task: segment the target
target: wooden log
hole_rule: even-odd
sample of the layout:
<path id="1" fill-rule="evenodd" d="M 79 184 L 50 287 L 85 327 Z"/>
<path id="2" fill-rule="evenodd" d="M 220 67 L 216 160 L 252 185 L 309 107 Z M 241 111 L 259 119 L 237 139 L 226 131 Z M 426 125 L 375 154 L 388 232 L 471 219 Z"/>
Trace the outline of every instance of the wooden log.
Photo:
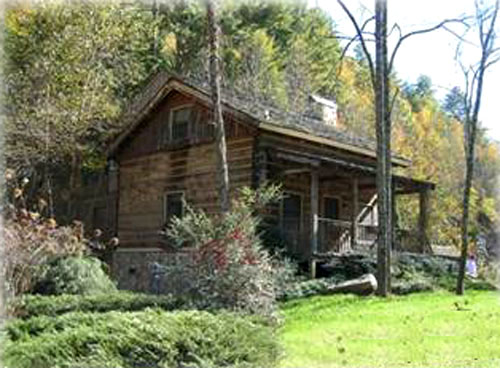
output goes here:
<path id="1" fill-rule="evenodd" d="M 377 289 L 378 286 L 376 278 L 373 274 L 366 274 L 358 278 L 350 280 L 337 284 L 328 287 L 328 294 L 337 293 L 351 293 L 359 295 L 368 295 L 374 293 Z"/>

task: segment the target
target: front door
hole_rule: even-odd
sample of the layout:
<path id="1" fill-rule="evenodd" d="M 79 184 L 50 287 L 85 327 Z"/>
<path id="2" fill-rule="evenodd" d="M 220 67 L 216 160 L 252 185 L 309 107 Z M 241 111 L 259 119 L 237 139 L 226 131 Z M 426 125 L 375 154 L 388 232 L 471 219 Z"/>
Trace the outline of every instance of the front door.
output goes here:
<path id="1" fill-rule="evenodd" d="M 291 193 L 285 193 L 282 204 L 281 227 L 284 241 L 287 245 L 289 251 L 294 254 L 298 254 L 300 252 L 300 248 L 302 224 L 302 198 L 300 195 Z"/>

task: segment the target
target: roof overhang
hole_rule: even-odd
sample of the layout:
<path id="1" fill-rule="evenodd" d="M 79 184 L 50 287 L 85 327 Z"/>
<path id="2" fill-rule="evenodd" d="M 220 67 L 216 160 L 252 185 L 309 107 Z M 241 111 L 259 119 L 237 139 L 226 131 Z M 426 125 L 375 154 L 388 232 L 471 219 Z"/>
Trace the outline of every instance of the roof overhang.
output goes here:
<path id="1" fill-rule="evenodd" d="M 341 168 L 352 174 L 373 178 L 373 184 L 369 185 L 376 187 L 375 178 L 377 171 L 375 166 L 363 163 L 350 161 L 340 158 L 327 156 L 311 153 L 299 152 L 301 153 L 279 148 L 272 148 L 276 158 L 295 163 L 303 167 L 308 167 L 312 170 L 320 170 L 324 173 L 326 172 L 320 167 L 327 168 L 328 166 Z M 395 194 L 406 194 L 417 193 L 426 190 L 435 190 L 436 184 L 430 181 L 415 179 L 407 176 L 392 174 L 392 181 L 396 185 Z"/>
<path id="2" fill-rule="evenodd" d="M 263 122 L 259 122 L 258 127 L 262 130 L 284 135 L 313 142 L 343 150 L 359 154 L 373 158 L 377 158 L 376 152 L 372 150 L 341 142 L 336 141 L 328 138 L 322 137 L 309 133 L 299 131 L 292 129 Z M 395 166 L 408 167 L 412 162 L 403 158 L 393 157 L 392 162 Z"/>
<path id="3" fill-rule="evenodd" d="M 198 88 L 187 83 L 180 78 L 173 76 L 169 76 L 165 73 L 158 73 L 148 84 L 141 95 L 142 98 L 138 98 L 124 114 L 122 119 L 126 128 L 113 139 L 108 148 L 107 153 L 108 158 L 114 156 L 127 137 L 134 132 L 156 106 L 172 91 L 177 91 L 194 97 L 201 101 L 209 106 L 212 105 L 211 96 Z M 305 140 L 311 142 L 370 157 L 377 159 L 376 151 L 328 138 L 263 121 L 262 121 L 230 104 L 226 101 L 223 101 L 223 111 L 236 116 L 243 122 L 265 131 Z M 392 157 L 393 166 L 408 167 L 412 161 L 399 157 Z"/>

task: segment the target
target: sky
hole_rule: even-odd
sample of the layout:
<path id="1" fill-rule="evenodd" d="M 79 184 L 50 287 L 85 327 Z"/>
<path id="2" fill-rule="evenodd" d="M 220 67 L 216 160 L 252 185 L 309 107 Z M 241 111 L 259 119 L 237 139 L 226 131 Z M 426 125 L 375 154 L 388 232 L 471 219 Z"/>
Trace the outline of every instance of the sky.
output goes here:
<path id="1" fill-rule="evenodd" d="M 413 36 L 404 41 L 396 56 L 394 68 L 400 78 L 411 83 L 416 81 L 419 75 L 426 75 L 431 78 L 436 96 L 441 99 L 454 86 L 464 87 L 464 78 L 460 68 L 455 59 L 455 53 L 458 39 L 444 29 L 426 34 Z M 390 29 L 394 23 L 398 23 L 404 33 L 438 24 L 441 20 L 457 18 L 464 14 L 472 14 L 474 10 L 474 0 L 388 0 L 388 24 Z M 500 142 L 500 62 L 490 68 L 485 79 L 480 117 L 483 126 L 487 129 L 489 137 Z M 319 6 L 329 13 L 337 24 L 337 31 L 347 36 L 355 35 L 355 31 L 350 21 L 335 0 L 309 0 L 311 6 Z M 345 0 L 346 4 L 361 23 L 372 15 L 375 1 L 357 0 Z M 469 46 L 463 51 L 463 57 L 470 62 L 477 56 L 477 47 Z M 389 53 L 396 39 L 395 34 L 388 41 Z M 470 39 L 476 43 L 476 37 L 470 33 Z M 499 32 L 498 46 L 500 46 L 500 23 Z M 453 29 L 460 30 L 456 24 Z"/>

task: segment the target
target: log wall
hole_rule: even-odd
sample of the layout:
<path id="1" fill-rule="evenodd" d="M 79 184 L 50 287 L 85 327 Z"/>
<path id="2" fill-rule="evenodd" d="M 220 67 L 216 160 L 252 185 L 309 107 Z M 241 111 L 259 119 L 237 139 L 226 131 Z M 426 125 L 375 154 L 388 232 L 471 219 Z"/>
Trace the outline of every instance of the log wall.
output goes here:
<path id="1" fill-rule="evenodd" d="M 163 197 L 168 192 L 183 192 L 185 200 L 191 205 L 204 210 L 209 213 L 215 213 L 219 208 L 216 177 L 216 159 L 210 110 L 205 106 L 185 95 L 174 93 L 147 119 L 134 135 L 124 145 L 118 156 L 119 172 L 118 219 L 117 230 L 121 247 L 148 247 L 161 246 L 164 242 L 158 232 L 164 226 L 163 209 Z M 252 129 L 236 121 L 234 117 L 227 115 L 225 119 L 230 186 L 233 197 L 239 187 L 252 185 L 252 172 L 254 137 Z M 196 110 L 195 120 L 191 126 L 189 139 L 183 142 L 178 142 L 174 145 L 162 145 L 161 137 L 172 108 L 191 104 Z"/>

